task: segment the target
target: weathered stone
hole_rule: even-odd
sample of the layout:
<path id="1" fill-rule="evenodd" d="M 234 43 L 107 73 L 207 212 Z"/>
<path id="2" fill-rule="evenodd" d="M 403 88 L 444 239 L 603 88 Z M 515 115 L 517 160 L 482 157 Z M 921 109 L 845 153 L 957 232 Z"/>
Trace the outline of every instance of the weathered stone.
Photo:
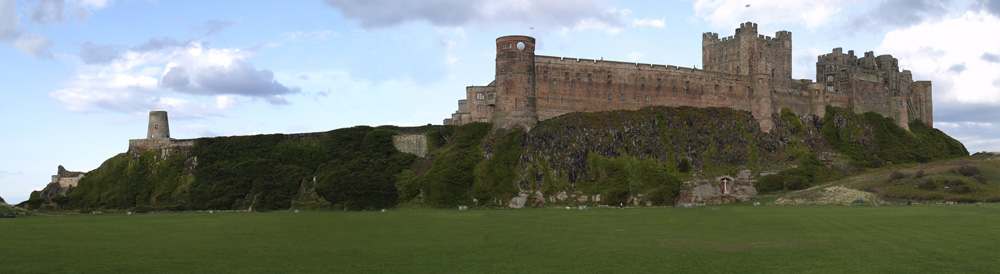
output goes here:
<path id="1" fill-rule="evenodd" d="M 531 129 L 538 122 L 569 113 L 640 109 L 649 106 L 725 107 L 751 112 L 761 130 L 769 133 L 778 121 L 771 116 L 786 107 L 803 116 L 824 116 L 826 106 L 846 108 L 858 113 L 871 111 L 894 119 L 902 128 L 908 128 L 908 123 L 919 120 L 932 126 L 931 82 L 927 81 L 913 81 L 911 71 L 900 71 L 898 60 L 889 55 L 874 56 L 871 51 L 859 58 L 851 50 L 846 54 L 839 48 L 818 57 L 815 81 L 805 79 L 792 79 L 792 34 L 788 31 L 777 31 L 773 37 L 758 34 L 757 23 L 745 22 L 736 29 L 734 36 L 719 38 L 718 33 L 704 33 L 702 39 L 702 69 L 638 63 L 535 55 L 535 39 L 527 36 L 504 36 L 496 40 L 496 80 L 485 86 L 466 87 L 466 99 L 458 101 L 458 110 L 444 123 L 458 125 L 473 122 L 494 122 L 497 128 L 521 127 Z"/>
<path id="2" fill-rule="evenodd" d="M 527 203 L 528 197 L 531 193 L 530 191 L 520 191 L 517 196 L 513 197 L 509 203 L 508 206 L 511 208 L 517 209 L 524 208 L 525 204 Z"/>

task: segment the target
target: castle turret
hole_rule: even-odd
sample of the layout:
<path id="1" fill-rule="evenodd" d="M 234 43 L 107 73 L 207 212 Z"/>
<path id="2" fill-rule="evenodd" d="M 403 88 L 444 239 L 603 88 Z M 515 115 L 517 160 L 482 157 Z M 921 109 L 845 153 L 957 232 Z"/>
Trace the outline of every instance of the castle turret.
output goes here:
<path id="1" fill-rule="evenodd" d="M 154 110 L 149 112 L 149 120 L 147 134 L 147 139 L 170 139 L 167 111 Z"/>
<path id="2" fill-rule="evenodd" d="M 535 78 L 534 59 L 535 39 L 528 36 L 505 36 L 497 39 L 496 76 L 496 108 L 493 118 L 494 124 L 502 128 L 520 127 L 529 130 L 534 127 L 538 120 L 535 102 Z"/>

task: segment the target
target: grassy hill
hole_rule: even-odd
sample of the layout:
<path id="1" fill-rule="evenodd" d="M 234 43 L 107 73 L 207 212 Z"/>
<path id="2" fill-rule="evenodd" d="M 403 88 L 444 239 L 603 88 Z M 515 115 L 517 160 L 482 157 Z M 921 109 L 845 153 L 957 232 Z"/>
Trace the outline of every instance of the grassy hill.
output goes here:
<path id="1" fill-rule="evenodd" d="M 808 189 L 779 194 L 773 203 L 784 205 L 848 205 L 860 199 L 864 205 L 880 205 L 893 204 L 900 205 L 915 202 L 919 204 L 958 202 L 963 203 L 986 202 L 1000 202 L 1000 155 L 988 154 L 978 154 L 972 156 L 923 164 L 881 169 L 852 176 L 813 187 Z"/>
<path id="2" fill-rule="evenodd" d="M 596 201 L 579 202 L 574 196 L 602 197 L 601 204 L 614 204 L 642 197 L 655 205 L 672 205 L 678 194 L 680 181 L 750 170 L 755 175 L 771 171 L 778 173 L 759 178 L 757 190 L 765 193 L 801 189 L 867 170 L 929 162 L 969 155 L 960 142 L 919 122 L 911 123 L 909 132 L 898 127 L 892 120 L 872 113 L 855 114 L 842 109 L 828 108 L 826 117 L 800 117 L 786 109 L 774 115 L 775 127 L 771 132 L 762 132 L 751 113 L 727 108 L 650 107 L 637 110 L 569 114 L 540 122 L 530 132 L 493 129 L 490 124 L 474 123 L 461 126 L 429 126 L 405 130 L 427 136 L 430 155 L 421 159 L 394 149 L 391 136 L 402 133 L 400 128 L 359 126 L 306 135 L 265 135 L 201 138 L 189 149 L 134 151 L 114 156 L 88 174 L 65 196 L 54 197 L 50 206 L 35 198 L 24 205 L 87 212 L 92 210 L 171 211 L 196 210 L 279 210 L 293 208 L 331 208 L 341 210 L 377 210 L 398 205 L 449 208 L 458 205 L 502 208 L 520 194 L 528 206 L 555 203 L 561 205 L 592 204 Z M 922 182 L 925 188 L 969 191 L 949 196 L 890 196 L 935 199 L 970 197 L 966 202 L 989 197 L 969 196 L 981 192 L 973 177 L 951 178 L 929 175 L 926 179 L 907 177 L 893 182 L 894 186 L 863 186 L 865 190 L 902 193 L 902 185 Z M 573 198 L 556 201 L 544 198 L 561 195 Z"/>

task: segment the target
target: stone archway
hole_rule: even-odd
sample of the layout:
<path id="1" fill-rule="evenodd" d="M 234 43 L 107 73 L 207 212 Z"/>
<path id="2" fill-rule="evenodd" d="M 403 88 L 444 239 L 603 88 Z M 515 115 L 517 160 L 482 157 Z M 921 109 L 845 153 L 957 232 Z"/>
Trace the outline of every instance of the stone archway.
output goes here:
<path id="1" fill-rule="evenodd" d="M 735 179 L 733 177 L 726 175 L 722 175 L 724 176 L 719 176 L 715 178 L 715 179 L 718 184 L 722 194 L 727 195 L 734 192 L 735 183 Z"/>

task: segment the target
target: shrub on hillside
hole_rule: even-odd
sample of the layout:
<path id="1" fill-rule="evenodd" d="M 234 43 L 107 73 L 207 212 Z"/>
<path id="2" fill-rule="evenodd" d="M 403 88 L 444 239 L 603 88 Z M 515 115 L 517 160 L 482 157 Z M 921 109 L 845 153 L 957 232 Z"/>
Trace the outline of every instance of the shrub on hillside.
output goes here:
<path id="1" fill-rule="evenodd" d="M 922 178 L 925 174 L 924 170 L 920 170 L 915 174 L 915 178 Z"/>
<path id="2" fill-rule="evenodd" d="M 971 190 L 968 186 L 964 185 L 958 185 L 960 186 L 951 187 L 945 191 L 956 194 L 965 194 L 971 192 Z"/>
<path id="3" fill-rule="evenodd" d="M 474 172 L 477 164 L 483 159 L 483 154 L 480 148 L 484 137 L 491 131 L 493 125 L 485 123 L 470 123 L 456 128 L 455 134 L 446 146 L 451 148 L 440 153 L 436 156 L 430 169 L 424 177 L 422 183 L 425 199 L 430 205 L 441 208 L 451 208 L 458 205 L 470 205 L 473 197 L 471 191 L 475 178 Z"/>
<path id="4" fill-rule="evenodd" d="M 935 184 L 931 181 L 920 181 L 916 183 L 915 182 L 915 187 L 919 189 L 926 190 L 933 190 L 937 188 L 936 184 Z"/>
<path id="5" fill-rule="evenodd" d="M 682 160 L 678 163 L 677 167 L 678 171 L 682 173 L 686 173 L 690 171 L 691 170 L 691 166 L 690 161 L 686 158 L 682 158 Z"/>
<path id="6" fill-rule="evenodd" d="M 893 180 L 896 180 L 904 178 L 905 176 L 902 172 L 898 171 L 894 171 L 890 174 L 889 178 Z"/>
<path id="7" fill-rule="evenodd" d="M 977 167 L 969 165 L 963 165 L 956 170 L 961 174 L 965 176 L 971 177 L 975 175 L 981 174 L 980 170 Z"/>
<path id="8" fill-rule="evenodd" d="M 146 213 L 155 211 L 155 208 L 151 206 L 147 205 L 139 205 L 141 206 L 137 206 L 131 209 L 132 212 L 137 213 Z"/>
<path id="9" fill-rule="evenodd" d="M 762 177 L 759 179 L 757 181 L 754 185 L 755 188 L 758 192 L 765 193 L 784 190 L 784 177 L 780 175 L 776 174 L 771 174 Z"/>
<path id="10" fill-rule="evenodd" d="M 986 177 L 982 174 L 978 174 L 971 176 L 971 178 L 981 183 L 987 183 L 987 181 Z"/>

